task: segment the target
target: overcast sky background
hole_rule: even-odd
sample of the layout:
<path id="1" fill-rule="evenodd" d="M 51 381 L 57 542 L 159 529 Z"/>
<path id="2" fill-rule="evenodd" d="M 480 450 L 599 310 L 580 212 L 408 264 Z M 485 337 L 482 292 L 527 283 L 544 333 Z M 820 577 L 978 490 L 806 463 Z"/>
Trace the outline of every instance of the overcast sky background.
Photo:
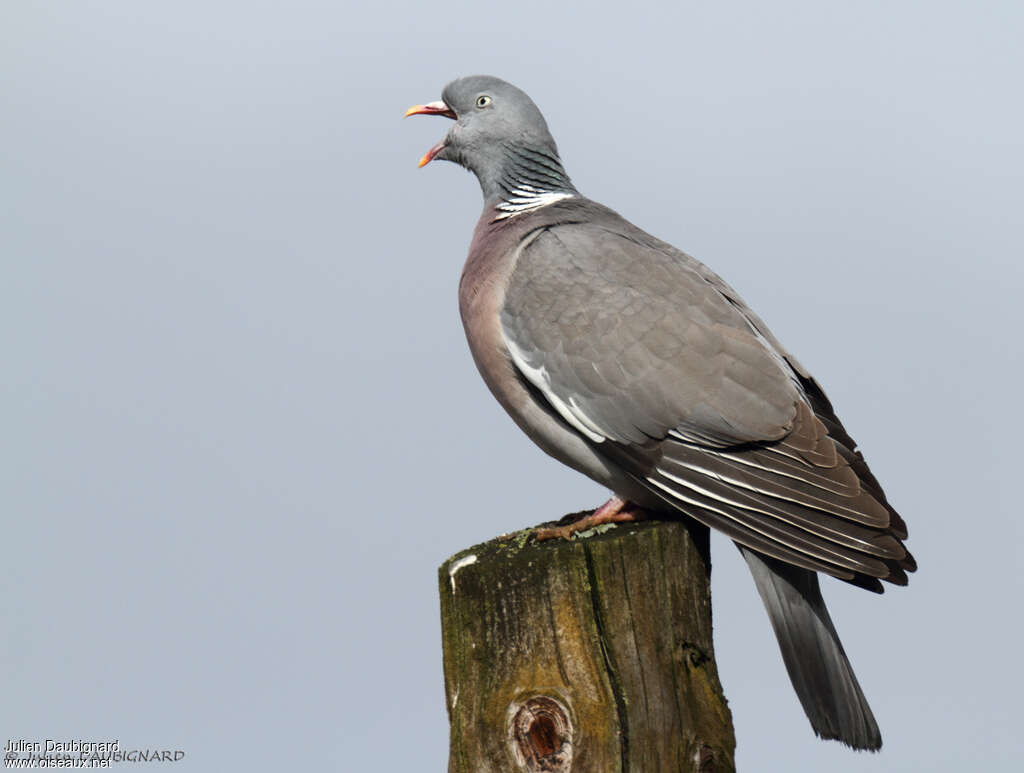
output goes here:
<path id="1" fill-rule="evenodd" d="M 1021 478 L 1022 186 L 1024 182 L 1024 6 L 1018 2 L 753 2 L 625 4 L 340 2 L 4 2 L 0 4 L 0 485 L 4 555 L 0 601 L 0 738 L 119 738 L 123 747 L 184 749 L 180 770 L 442 771 L 448 759 L 435 569 L 449 554 L 487 538 L 601 502 L 606 492 L 536 450 L 486 392 L 467 351 L 457 312 L 456 284 L 481 201 L 475 179 L 449 163 L 416 170 L 416 159 L 448 129 L 444 119 L 400 119 L 409 104 L 437 99 L 445 82 L 462 74 L 492 73 L 522 86 L 542 108 L 579 189 L 708 263 L 732 283 L 822 383 L 908 524 L 920 568 L 908 587 L 877 596 L 831 581 L 825 591 L 841 635 L 885 735 L 882 754 L 866 755 L 815 739 L 795 698 L 748 571 L 725 538 L 713 542 L 716 649 L 745 771 L 1016 771 L 1021 752 Z"/>

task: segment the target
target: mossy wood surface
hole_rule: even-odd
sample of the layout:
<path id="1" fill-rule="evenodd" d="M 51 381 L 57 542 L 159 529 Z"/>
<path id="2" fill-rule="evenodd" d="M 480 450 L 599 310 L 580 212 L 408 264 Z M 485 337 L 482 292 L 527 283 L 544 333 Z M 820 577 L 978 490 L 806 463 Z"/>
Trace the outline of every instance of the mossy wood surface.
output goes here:
<path id="1" fill-rule="evenodd" d="M 730 714 L 720 686 L 713 654 L 706 530 L 676 522 L 647 522 L 614 526 L 599 534 L 537 544 L 531 539 L 501 538 L 456 554 L 439 569 L 446 695 L 450 721 L 449 773 L 506 773 L 513 771 L 576 773 L 648 773 L 732 771 L 735 742 Z"/>

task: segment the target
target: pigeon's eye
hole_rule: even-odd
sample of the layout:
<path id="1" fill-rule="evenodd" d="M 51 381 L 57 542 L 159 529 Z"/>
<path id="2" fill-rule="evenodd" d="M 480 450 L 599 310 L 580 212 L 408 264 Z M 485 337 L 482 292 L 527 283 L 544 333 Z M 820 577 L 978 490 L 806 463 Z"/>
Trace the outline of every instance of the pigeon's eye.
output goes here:
<path id="1" fill-rule="evenodd" d="M 492 103 L 491 97 L 486 95 L 482 95 L 477 98 L 476 103 L 476 107 L 481 109 L 486 107 Z"/>

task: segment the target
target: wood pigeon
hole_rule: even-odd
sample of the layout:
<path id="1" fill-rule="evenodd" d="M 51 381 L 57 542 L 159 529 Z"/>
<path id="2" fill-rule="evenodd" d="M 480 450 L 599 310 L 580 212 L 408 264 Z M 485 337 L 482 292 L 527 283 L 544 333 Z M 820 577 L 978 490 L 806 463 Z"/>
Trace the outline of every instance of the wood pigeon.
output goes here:
<path id="1" fill-rule="evenodd" d="M 438 158 L 459 164 L 476 174 L 485 200 L 459 284 L 460 309 L 472 355 L 487 386 L 520 428 L 548 454 L 612 490 L 614 497 L 585 524 L 636 518 L 638 509 L 680 513 L 729 536 L 743 552 L 768 613 L 794 688 L 817 735 L 874 751 L 882 745 L 879 729 L 842 647 L 819 590 L 819 572 L 880 593 L 882 580 L 902 586 L 917 565 L 903 544 L 908 528 L 889 502 L 820 386 L 728 284 L 698 260 L 637 228 L 614 211 L 585 197 L 570 181 L 542 114 L 525 92 L 493 76 L 471 76 L 449 83 L 439 101 L 412 107 L 405 115 L 442 115 L 454 120 L 444 139 L 423 155 L 420 167 Z"/>

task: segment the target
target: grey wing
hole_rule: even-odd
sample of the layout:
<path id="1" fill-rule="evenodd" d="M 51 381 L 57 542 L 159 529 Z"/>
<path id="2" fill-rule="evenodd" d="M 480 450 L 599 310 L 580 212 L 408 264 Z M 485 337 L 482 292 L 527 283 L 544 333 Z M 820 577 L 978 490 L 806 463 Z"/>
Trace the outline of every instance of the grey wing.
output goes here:
<path id="1" fill-rule="evenodd" d="M 639 443 L 671 434 L 721 447 L 783 437 L 791 431 L 801 393 L 795 376 L 780 355 L 764 343 L 736 307 L 683 261 L 597 226 L 571 225 L 538 230 L 524 243 L 507 291 L 501 316 L 502 330 L 516 366 L 549 399 L 565 420 L 592 439 Z"/>
<path id="2" fill-rule="evenodd" d="M 878 591 L 878 578 L 902 584 L 915 565 L 900 540 L 907 532 L 815 382 L 780 348 L 760 321 L 718 277 L 687 255 L 591 224 L 571 224 L 537 230 L 524 241 L 506 292 L 501 318 L 502 331 L 515 366 L 570 426 L 590 441 L 596 449 L 665 502 L 755 550 L 805 568 L 822 571 Z"/>

